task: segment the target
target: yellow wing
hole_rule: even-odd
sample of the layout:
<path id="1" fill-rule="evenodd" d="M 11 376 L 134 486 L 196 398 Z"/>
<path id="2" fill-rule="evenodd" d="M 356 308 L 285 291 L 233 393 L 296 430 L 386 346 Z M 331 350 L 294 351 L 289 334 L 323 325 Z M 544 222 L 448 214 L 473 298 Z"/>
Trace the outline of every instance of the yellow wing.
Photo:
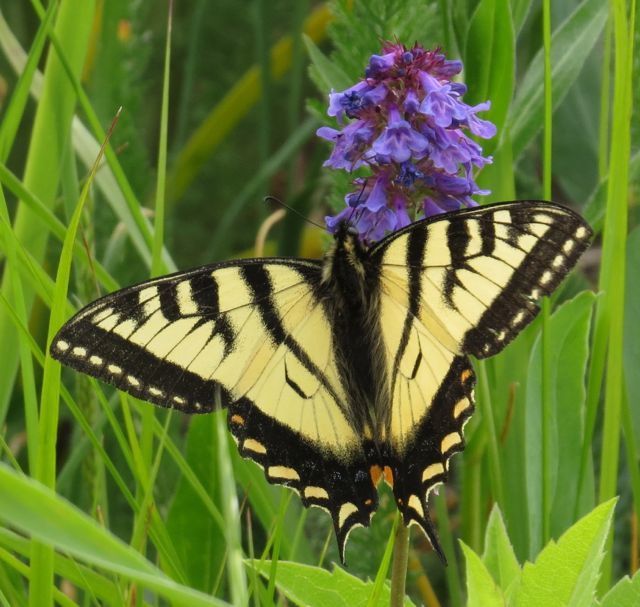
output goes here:
<path id="1" fill-rule="evenodd" d="M 299 491 L 304 504 L 321 506 L 331 512 L 343 557 L 347 535 L 354 525 L 368 523 L 378 501 L 369 474 L 361 441 L 352 424 L 347 395 L 337 368 L 332 331 L 327 312 L 318 294 L 322 277 L 319 262 L 271 259 L 241 261 L 210 266 L 153 280 L 111 294 L 85 307 L 61 329 L 51 345 L 52 355 L 65 364 L 110 383 L 142 399 L 190 413 L 209 412 L 215 407 L 217 393 L 228 410 L 228 423 L 242 454 L 261 464 L 269 481 L 286 485 Z"/>
<path id="2" fill-rule="evenodd" d="M 386 430 L 396 498 L 407 522 L 418 522 L 438 551 L 437 537 L 428 516 L 427 495 L 434 485 L 446 479 L 449 457 L 464 448 L 463 427 L 473 410 L 475 377 L 467 354 L 482 358 L 498 353 L 538 314 L 536 300 L 554 290 L 588 245 L 591 235 L 590 227 L 575 213 L 558 205 L 531 201 L 491 205 L 445 215 L 413 224 L 382 241 L 372 252 L 372 258 L 380 265 L 381 311 L 381 331 L 385 346 L 391 403 Z"/>

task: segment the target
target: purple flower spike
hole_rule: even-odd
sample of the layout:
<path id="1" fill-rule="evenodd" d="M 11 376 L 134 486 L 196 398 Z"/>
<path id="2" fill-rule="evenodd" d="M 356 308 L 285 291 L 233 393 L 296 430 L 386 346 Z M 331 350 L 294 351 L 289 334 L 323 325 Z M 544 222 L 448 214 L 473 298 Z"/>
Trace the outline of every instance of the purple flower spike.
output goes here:
<path id="1" fill-rule="evenodd" d="M 455 96 L 451 94 L 451 86 L 445 85 L 438 90 L 434 90 L 429 93 L 422 102 L 420 106 L 420 112 L 432 118 L 436 125 L 445 128 L 450 126 L 454 120 L 461 121 L 467 118 L 467 112 L 464 105 L 456 100 Z"/>
<path id="2" fill-rule="evenodd" d="M 380 54 L 371 56 L 365 71 L 365 78 L 345 91 L 330 93 L 328 114 L 338 121 L 341 130 L 325 127 L 318 129 L 317 135 L 333 144 L 333 151 L 324 166 L 349 171 L 369 169 L 370 177 L 354 179 L 355 189 L 345 196 L 346 207 L 335 215 L 326 217 L 327 228 L 332 234 L 345 221 L 355 226 L 363 243 L 373 243 L 391 231 L 398 230 L 417 218 L 477 205 L 471 196 L 484 195 L 489 191 L 479 189 L 474 179 L 474 172 L 491 162 L 491 158 L 483 156 L 481 146 L 466 133 L 485 139 L 495 136 L 496 126 L 476 115 L 490 108 L 489 101 L 472 107 L 462 101 L 466 86 L 450 79 L 462 71 L 462 62 L 447 60 L 439 50 L 426 50 L 417 44 L 411 48 L 396 43 L 385 43 Z M 352 120 L 342 127 L 345 118 Z"/>
<path id="3" fill-rule="evenodd" d="M 373 142 L 372 149 L 377 154 L 390 157 L 395 163 L 402 163 L 407 161 L 413 155 L 422 153 L 428 146 L 428 141 L 425 136 L 413 129 L 408 121 L 401 119 L 400 114 L 397 109 L 390 109 L 389 124 L 378 139 Z"/>
<path id="4" fill-rule="evenodd" d="M 396 60 L 395 53 L 389 53 L 384 55 L 372 55 L 369 61 L 369 64 L 365 70 L 365 77 L 375 79 L 385 76 L 388 71 L 393 68 Z"/>

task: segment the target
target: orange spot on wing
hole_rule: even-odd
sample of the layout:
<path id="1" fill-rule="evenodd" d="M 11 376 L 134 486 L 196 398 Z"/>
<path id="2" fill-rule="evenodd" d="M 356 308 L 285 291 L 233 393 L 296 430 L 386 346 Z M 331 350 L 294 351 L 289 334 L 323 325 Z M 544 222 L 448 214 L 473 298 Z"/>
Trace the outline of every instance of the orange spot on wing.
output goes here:
<path id="1" fill-rule="evenodd" d="M 380 466 L 378 465 L 372 465 L 370 468 L 370 475 L 374 486 L 377 486 L 378 482 L 379 482 L 382 476 L 383 472 Z"/>
<path id="2" fill-rule="evenodd" d="M 384 479 L 387 484 L 392 488 L 393 488 L 394 479 L 393 478 L 393 473 L 390 467 L 385 465 L 384 470 Z"/>
<path id="3" fill-rule="evenodd" d="M 462 372 L 461 377 L 462 382 L 466 382 L 466 381 L 471 375 L 471 371 L 468 369 L 466 369 Z"/>
<path id="4" fill-rule="evenodd" d="M 239 425 L 244 425 L 245 421 L 243 417 L 237 414 L 235 414 L 231 416 L 231 423 L 233 423 Z"/>

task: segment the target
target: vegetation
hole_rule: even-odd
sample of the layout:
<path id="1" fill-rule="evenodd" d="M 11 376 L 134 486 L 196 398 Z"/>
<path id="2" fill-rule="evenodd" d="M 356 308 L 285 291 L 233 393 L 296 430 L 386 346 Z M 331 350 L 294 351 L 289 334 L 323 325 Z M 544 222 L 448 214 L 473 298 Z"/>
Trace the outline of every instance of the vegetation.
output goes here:
<path id="1" fill-rule="evenodd" d="M 529 0 L 333 0 L 330 4 L 255 0 L 250 3 L 198 0 L 172 5 L 153 1 L 0 2 L 0 345 L 0 605 L 222 605 L 226 604 L 383 605 L 390 601 L 430 605 L 636 605 L 640 592 L 637 516 L 640 512 L 640 303 L 639 151 L 637 26 L 634 0 L 533 1 Z M 325 122 L 328 91 L 352 86 L 383 39 L 442 48 L 450 59 L 462 59 L 469 105 L 491 99 L 491 110 L 482 114 L 498 126 L 498 135 L 484 146 L 495 160 L 478 175 L 478 185 L 493 192 L 482 201 L 541 198 L 563 202 L 580 211 L 598 233 L 590 252 L 532 325 L 500 355 L 478 365 L 477 411 L 466 429 L 467 449 L 453 460 L 451 482 L 430 499 L 449 566 L 444 569 L 420 533 L 412 533 L 406 598 L 392 597 L 388 582 L 397 523 L 393 501 L 387 490 L 370 529 L 354 531 L 347 549 L 348 569 L 339 568 L 332 526 L 325 513 L 305 509 L 288 490 L 269 485 L 257 465 L 239 458 L 222 414 L 189 418 L 152 407 L 65 369 L 46 355 L 46 344 L 75 309 L 109 290 L 173 270 L 256 253 L 320 256 L 327 237 L 290 213 L 265 234 L 260 229 L 278 206 L 263 204 L 264 195 L 275 195 L 313 220 L 340 209 L 350 181 L 321 168 L 330 148 L 313 134 Z"/>

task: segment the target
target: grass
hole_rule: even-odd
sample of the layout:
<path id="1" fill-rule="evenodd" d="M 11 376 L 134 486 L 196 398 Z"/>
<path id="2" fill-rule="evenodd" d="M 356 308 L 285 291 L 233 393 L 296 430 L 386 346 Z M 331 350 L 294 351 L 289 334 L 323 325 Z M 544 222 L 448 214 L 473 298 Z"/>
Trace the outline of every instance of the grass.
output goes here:
<path id="1" fill-rule="evenodd" d="M 431 503 L 450 566 L 444 570 L 418 533 L 411 536 L 406 592 L 417 604 L 462 606 L 468 588 L 478 588 L 479 563 L 492 504 L 499 504 L 516 561 L 534 560 L 551 538 L 557 539 L 593 507 L 620 494 L 602 568 L 600 597 L 621 577 L 638 568 L 636 517 L 640 514 L 639 350 L 631 337 L 637 329 L 638 220 L 637 117 L 638 60 L 634 53 L 635 2 L 595 0 L 565 3 L 481 0 L 472 11 L 467 3 L 337 0 L 330 4 L 258 2 L 242 15 L 230 1 L 199 2 L 193 13 L 177 3 L 170 22 L 167 3 L 41 3 L 3 5 L 0 15 L 0 63 L 8 92 L 0 109 L 0 341 L 3 345 L 0 393 L 0 605 L 181 605 L 274 605 L 282 595 L 321 603 L 323 586 L 372 605 L 389 601 L 395 510 L 386 493 L 370 530 L 354 531 L 347 549 L 348 571 L 328 573 L 338 558 L 329 518 L 316 510 L 307 512 L 286 490 L 267 484 L 261 469 L 239 457 L 220 414 L 190 419 L 167 413 L 64 370 L 46 354 L 49 339 L 71 312 L 103 292 L 176 269 L 249 254 L 267 211 L 260 198 L 271 193 L 318 219 L 325 201 L 341 197 L 320 166 L 327 151 L 312 135 L 323 119 L 327 91 L 353 83 L 382 38 L 444 46 L 449 56 L 463 59 L 470 104 L 490 99 L 500 136 L 491 144 L 494 163 L 479 176 L 479 184 L 494 191 L 489 200 L 546 197 L 566 203 L 594 218 L 599 233 L 583 264 L 543 308 L 543 314 L 503 353 L 479 365 L 478 408 L 466 431 L 467 449 L 453 461 L 453 479 Z M 265 250 L 295 250 L 304 257 L 321 255 L 321 237 L 286 220 L 270 231 Z M 303 594 L 296 580 L 307 580 L 316 595 Z M 112 133 L 108 128 L 121 105 L 123 110 Z"/>

